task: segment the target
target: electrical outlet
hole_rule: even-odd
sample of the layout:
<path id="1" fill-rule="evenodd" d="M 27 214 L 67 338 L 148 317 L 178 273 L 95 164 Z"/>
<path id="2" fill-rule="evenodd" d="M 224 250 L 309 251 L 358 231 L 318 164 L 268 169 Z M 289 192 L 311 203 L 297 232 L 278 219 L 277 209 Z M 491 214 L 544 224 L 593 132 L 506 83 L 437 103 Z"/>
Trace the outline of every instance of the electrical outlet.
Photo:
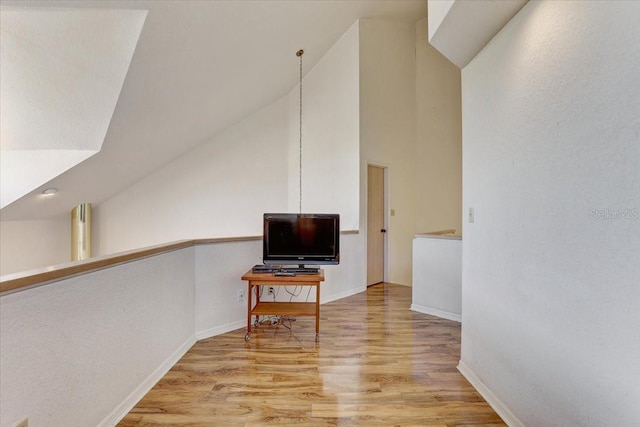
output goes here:
<path id="1" fill-rule="evenodd" d="M 243 289 L 241 289 L 237 291 L 237 301 L 240 302 L 245 302 L 245 290 Z"/>
<path id="2" fill-rule="evenodd" d="M 269 287 L 268 290 L 268 295 L 273 295 L 275 294 L 275 290 L 274 287 Z"/>
<path id="3" fill-rule="evenodd" d="M 16 427 L 28 427 L 28 418 L 25 418 L 25 419 L 16 425 Z"/>

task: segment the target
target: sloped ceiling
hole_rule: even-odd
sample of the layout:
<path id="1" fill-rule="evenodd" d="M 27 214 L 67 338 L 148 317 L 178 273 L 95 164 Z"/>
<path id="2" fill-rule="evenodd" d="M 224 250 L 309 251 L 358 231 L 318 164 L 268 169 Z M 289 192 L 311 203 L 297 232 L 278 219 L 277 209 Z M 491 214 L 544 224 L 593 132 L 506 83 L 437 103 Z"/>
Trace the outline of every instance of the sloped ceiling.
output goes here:
<path id="1" fill-rule="evenodd" d="M 428 24 L 429 42 L 449 60 L 462 69 L 473 59 L 527 2 L 529 0 L 428 0 Z"/>
<path id="2" fill-rule="evenodd" d="M 77 204 L 87 202 L 99 204 L 236 122 L 288 93 L 297 81 L 299 69 L 295 51 L 305 48 L 304 67 L 308 71 L 358 18 L 375 17 L 416 22 L 426 16 L 426 1 L 379 0 L 373 1 L 155 1 L 0 1 L 3 11 L 19 8 L 46 14 L 55 13 L 62 9 L 148 11 L 141 34 L 100 151 L 76 166 L 40 186 L 0 211 L 1 220 L 45 219 L 66 215 Z M 55 197 L 44 198 L 39 194 L 47 187 L 56 187 L 59 191 Z M 104 30 L 102 24 L 97 24 L 85 42 Z M 70 38 L 63 43 L 73 44 L 79 40 Z M 11 109 L 13 105 L 2 103 L 2 109 Z"/>
<path id="3" fill-rule="evenodd" d="M 0 172 L 0 208 L 9 204 L 99 151 L 102 145 L 146 16 L 146 11 L 126 10 L 79 10 L 63 9 L 53 11 L 15 9 L 0 11 L 0 124 L 1 167 Z"/>

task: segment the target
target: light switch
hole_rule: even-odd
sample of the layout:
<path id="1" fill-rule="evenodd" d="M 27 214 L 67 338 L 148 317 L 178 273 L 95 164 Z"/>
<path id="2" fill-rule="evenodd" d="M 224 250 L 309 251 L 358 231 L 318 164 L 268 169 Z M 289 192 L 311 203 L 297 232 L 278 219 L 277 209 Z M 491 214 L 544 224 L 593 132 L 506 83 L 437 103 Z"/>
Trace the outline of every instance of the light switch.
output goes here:
<path id="1" fill-rule="evenodd" d="M 474 208 L 470 207 L 468 210 L 468 222 L 470 223 L 474 223 Z"/>
<path id="2" fill-rule="evenodd" d="M 390 214 L 391 216 L 395 216 L 395 209 L 390 209 Z"/>

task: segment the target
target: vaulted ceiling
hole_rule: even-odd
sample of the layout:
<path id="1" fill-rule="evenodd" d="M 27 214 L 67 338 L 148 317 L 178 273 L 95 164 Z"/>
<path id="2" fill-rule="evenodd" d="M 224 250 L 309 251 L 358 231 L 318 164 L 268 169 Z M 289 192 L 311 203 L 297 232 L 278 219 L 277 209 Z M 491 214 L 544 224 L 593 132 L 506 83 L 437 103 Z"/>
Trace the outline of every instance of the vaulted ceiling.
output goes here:
<path id="1" fill-rule="evenodd" d="M 65 215 L 77 204 L 87 202 L 99 204 L 226 128 L 288 93 L 296 85 L 299 69 L 295 51 L 305 48 L 304 67 L 308 71 L 356 20 L 363 17 L 374 17 L 415 22 L 426 17 L 426 1 L 399 0 L 329 1 L 160 1 L 72 1 L 40 0 L 36 1 L 0 1 L 1 13 L 25 14 L 37 12 L 44 21 L 68 10 L 89 12 L 146 11 L 146 17 L 129 63 L 126 54 L 137 34 L 123 37 L 122 21 L 99 20 L 74 32 L 62 32 L 63 38 L 54 38 L 55 29 L 38 37 L 51 43 L 47 52 L 54 52 L 55 44 L 68 44 L 63 52 L 83 52 L 103 59 L 113 55 L 129 65 L 120 90 L 115 75 L 98 71 L 97 87 L 108 85 L 109 91 L 90 91 L 57 69 L 58 60 L 49 58 L 50 73 L 41 73 L 41 85 L 57 96 L 64 97 L 75 91 L 63 90 L 65 84 L 78 89 L 68 105 L 76 108 L 78 115 L 72 116 L 55 111 L 27 118 L 18 107 L 37 97 L 15 97 L 23 104 L 2 100 L 2 140 L 4 161 L 6 147 L 19 151 L 21 143 L 18 138 L 8 140 L 6 129 L 11 129 L 11 135 L 32 135 L 35 128 L 41 137 L 26 138 L 22 149 L 57 150 L 88 148 L 87 159 L 57 176 L 50 178 L 0 211 L 1 220 L 47 219 Z M 110 115 L 102 141 L 97 145 L 87 134 L 92 123 L 95 130 L 105 114 Z M 28 166 L 40 171 L 53 161 L 50 153 L 42 152 Z M 30 111 L 55 107 L 58 103 L 34 101 Z M 40 192 L 49 186 L 59 189 L 55 197 L 43 198 Z M 3 52 L 0 74 L 13 57 Z M 117 103 L 109 110 L 109 101 L 115 90 Z M 123 39 L 129 40 L 113 52 L 113 47 Z M 107 106 L 95 107 L 97 98 Z M 34 29 L 43 32 L 43 25 L 34 25 Z M 135 30 L 135 23 L 129 23 L 126 28 Z M 103 66 L 108 69 L 114 63 L 110 61 Z M 19 126 L 34 129 L 20 131 Z M 84 77 L 89 73 L 82 73 L 74 78 Z M 41 116 L 55 119 L 38 120 Z M 7 39 L 3 35 L 1 49 Z M 62 126 L 56 121 L 67 120 Z"/>
<path id="2" fill-rule="evenodd" d="M 59 9 L 54 11 L 37 9 L 2 10 L 0 14 L 0 105 L 0 145 L 1 149 L 0 190 L 0 209 L 96 153 L 100 151 L 144 22 L 146 11 L 136 10 L 78 9 Z"/>

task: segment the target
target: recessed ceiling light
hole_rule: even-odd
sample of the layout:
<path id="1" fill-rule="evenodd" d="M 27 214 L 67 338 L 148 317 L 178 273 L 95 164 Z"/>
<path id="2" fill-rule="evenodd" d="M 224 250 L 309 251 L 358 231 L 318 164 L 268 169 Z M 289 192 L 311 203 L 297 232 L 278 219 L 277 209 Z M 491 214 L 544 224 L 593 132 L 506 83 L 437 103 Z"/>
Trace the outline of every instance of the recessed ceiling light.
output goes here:
<path id="1" fill-rule="evenodd" d="M 48 188 L 41 193 L 44 195 L 51 196 L 56 194 L 58 190 L 55 188 Z"/>

